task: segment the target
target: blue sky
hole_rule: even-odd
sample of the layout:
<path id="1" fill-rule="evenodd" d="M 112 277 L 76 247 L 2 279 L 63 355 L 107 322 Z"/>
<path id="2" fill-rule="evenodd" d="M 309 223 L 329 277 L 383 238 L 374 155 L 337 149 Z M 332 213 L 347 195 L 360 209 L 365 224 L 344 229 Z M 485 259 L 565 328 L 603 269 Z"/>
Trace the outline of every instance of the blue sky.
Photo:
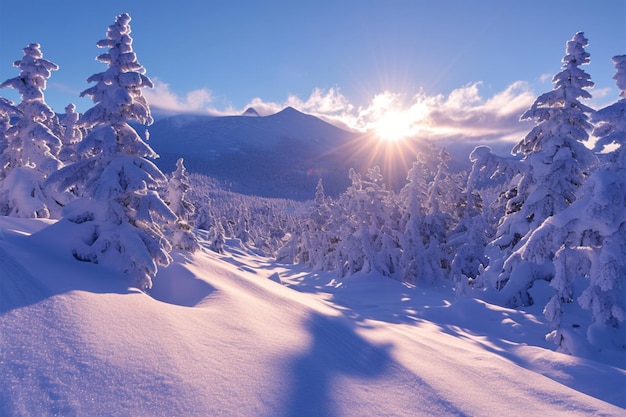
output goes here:
<path id="1" fill-rule="evenodd" d="M 197 112 L 238 113 L 252 103 L 263 115 L 289 105 L 349 126 L 364 127 L 392 107 L 407 113 L 415 104 L 437 106 L 444 112 L 455 106 L 464 109 L 500 106 L 516 99 L 518 107 L 509 112 L 521 112 L 537 95 L 552 89 L 551 77 L 560 70 L 566 42 L 578 31 L 584 30 L 592 63 L 584 68 L 596 84 L 591 105 L 605 105 L 617 99 L 612 56 L 626 53 L 626 0 L 581 1 L 577 0 L 475 1 L 364 0 L 268 1 L 153 1 L 99 1 L 29 2 L 25 13 L 23 2 L 2 0 L 0 7 L 0 80 L 18 75 L 11 62 L 22 57 L 22 48 L 33 41 L 41 44 L 44 57 L 61 66 L 48 81 L 45 101 L 58 112 L 73 101 L 81 112 L 92 106 L 91 100 L 78 98 L 79 92 L 89 87 L 85 80 L 93 73 L 103 71 L 106 67 L 93 59 L 101 52 L 96 46 L 118 13 L 127 12 L 132 16 L 131 26 L 135 52 L 158 88 L 148 93 L 151 104 Z M 16 100 L 14 91 L 0 90 L 0 95 Z"/>

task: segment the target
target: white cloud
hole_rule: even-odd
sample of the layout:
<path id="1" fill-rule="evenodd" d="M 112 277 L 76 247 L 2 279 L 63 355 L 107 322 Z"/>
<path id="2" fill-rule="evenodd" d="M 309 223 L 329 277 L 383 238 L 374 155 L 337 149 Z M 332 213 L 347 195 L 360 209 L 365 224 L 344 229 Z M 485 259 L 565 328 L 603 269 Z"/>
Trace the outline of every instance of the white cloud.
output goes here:
<path id="1" fill-rule="evenodd" d="M 541 83 L 551 82 L 554 76 L 554 74 L 552 73 L 545 73 L 541 75 L 539 79 Z"/>
<path id="2" fill-rule="evenodd" d="M 408 99 L 401 94 L 385 92 L 374 97 L 369 106 L 359 109 L 357 118 L 351 121 L 354 127 L 363 130 L 374 129 L 377 121 L 391 112 L 395 119 L 403 121 L 413 136 L 426 139 L 457 138 L 471 138 L 475 140 L 520 140 L 529 128 L 528 123 L 521 123 L 518 118 L 531 105 L 536 97 L 526 82 L 515 82 L 505 89 L 488 98 L 482 97 L 480 93 L 481 82 L 476 82 L 457 89 L 446 96 L 441 94 L 429 96 L 422 91 Z"/>
<path id="3" fill-rule="evenodd" d="M 454 90 L 449 94 L 428 95 L 422 91 L 410 96 L 404 93 L 385 91 L 375 95 L 367 105 L 356 107 L 337 87 L 326 90 L 315 88 L 306 100 L 290 94 L 284 102 L 265 101 L 260 98 L 254 98 L 242 109 L 230 108 L 219 110 L 211 106 L 212 98 L 210 90 L 206 89 L 192 91 L 182 98 L 173 93 L 168 84 L 156 81 L 154 89 L 145 91 L 147 99 L 153 106 L 179 112 L 201 112 L 222 115 L 242 114 L 249 106 L 253 108 L 262 116 L 276 113 L 290 106 L 348 130 L 364 132 L 373 130 L 383 118 L 400 122 L 413 137 L 427 139 L 470 138 L 475 141 L 518 141 L 528 132 L 531 124 L 518 121 L 521 114 L 530 107 L 536 97 L 526 82 L 516 81 L 503 90 L 485 98 L 481 94 L 482 82 L 474 82 Z"/>
<path id="4" fill-rule="evenodd" d="M 145 89 L 143 93 L 151 107 L 166 110 L 184 113 L 211 113 L 213 109 L 209 106 L 212 101 L 212 96 L 211 91 L 205 88 L 191 91 L 187 93 L 184 99 L 180 97 L 170 90 L 169 84 L 162 82 L 154 77 L 154 89 Z"/>
<path id="5" fill-rule="evenodd" d="M 327 91 L 317 88 L 315 88 L 308 99 L 304 102 L 295 96 L 290 96 L 287 101 L 287 104 L 295 108 L 298 108 L 309 113 L 326 114 L 335 114 L 348 112 L 352 111 L 353 106 L 346 97 L 341 94 L 338 88 L 331 88 Z"/>

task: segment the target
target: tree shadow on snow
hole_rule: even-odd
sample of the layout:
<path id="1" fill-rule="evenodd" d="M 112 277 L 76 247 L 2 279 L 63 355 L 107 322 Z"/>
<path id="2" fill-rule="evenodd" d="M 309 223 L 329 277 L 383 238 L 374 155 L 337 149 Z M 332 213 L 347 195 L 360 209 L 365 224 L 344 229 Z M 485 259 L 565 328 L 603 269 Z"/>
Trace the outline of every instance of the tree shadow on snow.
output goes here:
<path id="1" fill-rule="evenodd" d="M 0 238 L 0 304 L 0 316 L 11 311 L 38 303 L 53 296 L 74 291 L 84 291 L 96 293 L 110 293 L 129 294 L 135 290 L 131 289 L 120 274 L 95 264 L 77 261 L 63 244 L 55 244 L 48 234 L 49 227 L 32 235 L 5 232 Z M 64 236 L 58 236 L 58 240 L 62 240 Z"/>
<path id="2" fill-rule="evenodd" d="M 293 381 L 289 407 L 287 415 L 295 417 L 316 416 L 323 416 L 330 417 L 339 414 L 333 405 L 333 378 L 340 376 L 349 376 L 361 378 L 376 378 L 383 374 L 390 364 L 391 360 L 387 346 L 376 346 L 363 339 L 339 319 L 316 314 L 309 319 L 306 325 L 312 339 L 309 350 L 302 356 L 296 359 L 293 364 Z"/>
<path id="3" fill-rule="evenodd" d="M 159 272 L 153 282 L 153 286 L 147 293 L 155 299 L 170 304 L 186 307 L 194 307 L 216 290 L 215 288 L 208 283 L 198 278 L 177 259 L 183 260 L 181 254 L 173 254 L 176 260 L 166 268 L 160 268 Z"/>

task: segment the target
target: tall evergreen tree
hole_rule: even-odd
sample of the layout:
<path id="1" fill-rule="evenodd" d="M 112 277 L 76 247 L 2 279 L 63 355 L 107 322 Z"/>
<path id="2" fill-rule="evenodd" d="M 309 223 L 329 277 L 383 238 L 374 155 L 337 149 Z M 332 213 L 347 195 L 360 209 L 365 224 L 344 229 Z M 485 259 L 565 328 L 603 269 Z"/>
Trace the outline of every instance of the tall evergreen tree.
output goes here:
<path id="1" fill-rule="evenodd" d="M 512 183 L 506 209 L 506 215 L 499 225 L 496 237 L 490 244 L 494 249 L 487 251 L 490 257 L 484 280 L 501 293 L 495 296 L 500 302 L 513 307 L 533 304 L 528 290 L 537 279 L 551 280 L 555 272 L 548 261 L 542 266 L 524 259 L 521 251 L 531 233 L 547 218 L 567 208 L 575 199 L 576 191 L 583 183 L 596 159 L 592 152 L 583 145 L 591 128 L 588 115 L 594 111 L 578 100 L 592 97 L 586 89 L 593 86 L 589 75 L 578 67 L 589 62 L 589 55 L 584 49 L 588 41 L 580 31 L 567 44 L 562 69 L 553 79 L 555 86 L 553 90 L 538 97 L 530 108 L 522 116 L 522 120 L 535 120 L 535 127 L 513 148 L 513 154 L 523 154 L 521 164 L 525 167 Z"/>
<path id="2" fill-rule="evenodd" d="M 20 69 L 19 75 L 0 84 L 0 88 L 10 87 L 19 91 L 21 99 L 14 113 L 16 120 L 6 132 L 7 147 L 3 159 L 4 178 L 0 186 L 0 214 L 21 217 L 48 217 L 57 211 L 53 200 L 49 198 L 44 189 L 43 184 L 48 175 L 59 169 L 62 165 L 57 156 L 61 146 L 60 138 L 54 133 L 59 131 L 58 118 L 45 101 L 43 92 L 51 72 L 58 69 L 57 65 L 43 58 L 43 54 L 39 44 L 31 44 L 23 49 L 24 55 L 21 60 L 14 62 L 14 66 Z"/>
<path id="3" fill-rule="evenodd" d="M 426 214 L 424 218 L 423 227 L 424 248 L 429 266 L 429 274 L 434 282 L 446 277 L 449 272 L 452 259 L 452 252 L 447 240 L 449 231 L 453 229 L 460 216 L 459 211 L 463 206 L 460 186 L 461 182 L 455 176 L 451 174 L 448 165 L 451 156 L 445 147 L 438 151 L 438 166 L 433 178 L 428 187 L 426 205 Z"/>
<path id="4" fill-rule="evenodd" d="M 489 146 L 478 146 L 469 154 L 472 167 L 467 180 L 467 201 L 466 212 L 471 216 L 462 219 L 451 237 L 452 243 L 457 249 L 453 262 L 452 271 L 457 286 L 458 294 L 462 295 L 468 292 L 470 287 L 474 289 L 481 289 L 485 287 L 483 270 L 487 267 L 489 259 L 496 256 L 488 256 L 488 250 L 499 252 L 499 247 L 488 247 L 489 242 L 494 238 L 498 221 L 504 216 L 508 193 L 499 191 L 504 183 L 520 174 L 521 165 L 518 159 L 496 155 Z"/>
<path id="5" fill-rule="evenodd" d="M 367 272 L 377 272 L 385 276 L 395 277 L 400 251 L 398 238 L 395 232 L 399 221 L 399 213 L 394 206 L 393 195 L 384 185 L 382 175 L 378 166 L 369 170 L 365 180 L 355 171 L 351 169 L 349 174 L 352 181 L 351 186 L 340 197 L 338 203 L 344 212 L 343 221 L 340 233 L 341 242 L 339 247 L 340 271 L 340 276 L 348 276 L 360 271 Z"/>
<path id="6" fill-rule="evenodd" d="M 601 241 L 601 247 L 594 247 L 589 274 L 589 286 L 578 299 L 583 308 L 590 309 L 592 313 L 593 324 L 588 331 L 588 339 L 593 344 L 602 348 L 603 342 L 626 350 L 626 259 L 624 255 L 626 251 L 626 55 L 612 57 L 616 68 L 615 79 L 622 98 L 615 103 L 600 110 L 594 114 L 592 120 L 598 124 L 593 133 L 599 139 L 595 145 L 598 152 L 608 146 L 613 149 L 604 159 L 605 163 L 600 170 L 592 175 L 587 182 L 584 196 L 588 198 L 585 211 L 591 227 L 582 233 L 597 236 Z M 602 336 L 608 333 L 608 337 Z"/>
<path id="7" fill-rule="evenodd" d="M 556 292 L 545 307 L 545 315 L 554 329 L 550 337 L 563 352 L 577 353 L 577 335 L 566 316 L 568 311 L 576 308 L 572 305 L 577 298 L 581 306 L 591 311 L 592 323 L 587 332 L 587 340 L 597 348 L 614 347 L 626 348 L 624 325 L 626 318 L 626 261 L 624 257 L 626 250 L 626 64 L 626 56 L 614 57 L 618 71 L 615 77 L 621 90 L 620 96 L 624 98 L 594 114 L 592 120 L 598 124 L 592 133 L 599 138 L 596 144 L 598 151 L 611 144 L 611 151 L 603 154 L 604 163 L 587 180 L 578 194 L 578 198 L 571 206 L 549 218 L 532 234 L 524 249 L 523 256 L 541 262 L 554 252 L 555 276 L 551 283 Z"/>
<path id="8" fill-rule="evenodd" d="M 170 261 L 170 244 L 163 234 L 160 224 L 177 219 L 157 193 L 158 184 L 167 178 L 149 159 L 158 156 L 140 137 L 129 122 L 135 122 L 147 125 L 153 123 L 150 111 L 141 89 L 154 87 L 133 51 L 129 14 L 120 14 L 108 29 L 105 38 L 96 44 L 101 48 L 108 48 L 107 52 L 98 56 L 98 60 L 108 65 L 107 71 L 92 75 L 87 81 L 97 83 L 80 94 L 92 98 L 95 104 L 84 115 L 80 124 L 91 131 L 77 147 L 82 159 L 51 176 L 50 181 L 62 190 L 77 189 L 81 198 L 68 205 L 63 214 L 64 220 L 77 224 L 88 238 L 77 240 L 73 253 L 77 259 L 102 264 L 118 270 L 127 275 L 132 285 L 142 289 L 150 287 L 159 265 L 167 265 Z"/>
<path id="9" fill-rule="evenodd" d="M 427 183 L 428 174 L 425 165 L 425 159 L 424 155 L 418 155 L 416 160 L 407 174 L 407 183 L 401 190 L 399 194 L 400 205 L 402 212 L 400 227 L 400 242 L 402 250 L 399 262 L 403 280 L 411 283 L 424 282 L 431 283 L 432 278 L 424 244 L 423 230 L 426 213 L 426 204 L 428 188 Z"/>

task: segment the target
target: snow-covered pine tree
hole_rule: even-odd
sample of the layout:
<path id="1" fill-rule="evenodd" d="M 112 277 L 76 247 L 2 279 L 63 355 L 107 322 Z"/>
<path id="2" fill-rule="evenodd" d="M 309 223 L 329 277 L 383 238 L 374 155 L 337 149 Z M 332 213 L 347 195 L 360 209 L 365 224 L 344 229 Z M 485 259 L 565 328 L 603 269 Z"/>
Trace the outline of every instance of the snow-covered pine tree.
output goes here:
<path id="1" fill-rule="evenodd" d="M 307 204 L 301 215 L 296 219 L 298 225 L 289 235 L 287 240 L 278 252 L 277 260 L 287 263 L 298 263 L 310 265 L 315 269 L 321 269 L 317 266 L 320 262 L 314 258 L 323 248 L 315 246 L 315 236 L 323 230 L 323 227 L 329 219 L 323 218 L 318 226 L 317 220 L 319 219 L 318 212 L 319 205 L 325 204 L 325 197 L 322 179 L 319 178 L 316 188 L 315 199 Z"/>
<path id="2" fill-rule="evenodd" d="M 167 225 L 167 231 L 173 246 L 179 249 L 194 252 L 199 249 L 199 243 L 193 231 L 193 225 L 190 220 L 195 211 L 195 206 L 184 197 L 191 188 L 186 169 L 184 166 L 183 158 L 179 158 L 176 163 L 176 169 L 172 174 L 167 184 L 164 199 L 170 209 L 178 218 L 175 223 Z"/>
<path id="3" fill-rule="evenodd" d="M 426 199 L 426 213 L 424 217 L 423 226 L 424 249 L 426 254 L 428 272 L 427 273 L 435 283 L 449 274 L 452 257 L 452 253 L 447 241 L 447 235 L 457 222 L 460 216 L 459 211 L 463 207 L 460 183 L 449 171 L 448 161 L 452 158 L 445 147 L 439 150 L 437 169 L 433 178 L 428 187 Z"/>
<path id="4" fill-rule="evenodd" d="M 614 57 L 618 71 L 615 77 L 621 90 L 621 100 L 594 113 L 591 120 L 598 124 L 592 134 L 598 138 L 595 149 L 599 152 L 608 146 L 610 151 L 599 154 L 603 162 L 597 170 L 591 174 L 579 191 L 575 202 L 564 210 L 548 218 L 530 237 L 524 248 L 523 257 L 540 263 L 553 254 L 555 273 L 551 283 L 556 292 L 543 311 L 554 330 L 548 336 L 557 344 L 560 351 L 576 354 L 580 347 L 579 322 L 573 322 L 575 316 L 568 314 L 571 310 L 576 310 L 575 299 L 582 307 L 591 310 L 592 323 L 585 334 L 589 343 L 597 349 L 610 348 L 626 348 L 624 325 L 626 318 L 626 260 L 624 256 L 626 250 L 626 56 Z"/>
<path id="5" fill-rule="evenodd" d="M 0 97 L 0 181 L 4 179 L 10 170 L 11 168 L 12 151 L 9 147 L 8 133 L 11 126 L 11 117 L 19 114 L 19 112 L 12 101 L 2 97 Z M 0 207 L 0 214 L 8 210 L 8 206 L 4 209 Z M 0 199 L 0 204 L 4 203 Z"/>
<path id="6" fill-rule="evenodd" d="M 576 225 L 577 237 L 581 243 L 586 243 L 587 247 L 581 247 L 579 256 L 587 258 L 590 264 L 588 273 L 589 285 L 577 299 L 582 307 L 592 311 L 592 323 L 587 332 L 588 341 L 597 348 L 614 347 L 626 349 L 626 259 L 624 255 L 626 251 L 626 55 L 612 57 L 617 70 L 614 78 L 620 91 L 621 99 L 611 105 L 597 111 L 591 118 L 597 125 L 592 134 L 599 139 L 596 143 L 596 148 L 599 152 L 608 146 L 611 151 L 603 155 L 604 163 L 599 170 L 593 173 L 586 182 L 580 197 L 572 211 L 578 211 L 572 220 Z"/>
<path id="7" fill-rule="evenodd" d="M 377 272 L 383 275 L 392 277 L 396 275 L 400 250 L 397 233 L 400 215 L 394 203 L 393 195 L 384 185 L 379 166 L 369 169 L 365 180 L 353 169 L 348 172 L 353 184 L 340 196 L 338 203 L 344 213 L 343 220 L 340 231 L 340 276 L 349 276 L 359 271 L 368 272 Z"/>
<path id="8" fill-rule="evenodd" d="M 505 212 L 506 193 L 497 194 L 502 184 L 520 174 L 520 164 L 518 159 L 496 155 L 489 146 L 478 146 L 471 152 L 469 158 L 473 165 L 467 179 L 466 197 L 467 203 L 465 210 L 469 217 L 463 217 L 452 234 L 450 243 L 455 253 L 452 266 L 452 274 L 455 280 L 459 297 L 471 289 L 480 289 L 484 287 L 482 273 L 487 266 L 489 257 L 486 252 L 488 248 L 487 245 L 493 238 L 496 232 L 497 223 L 503 216 Z"/>
<path id="9" fill-rule="evenodd" d="M 329 266 L 335 264 L 328 258 L 329 252 L 334 251 L 333 245 L 333 238 L 329 234 L 329 226 L 331 225 L 330 210 L 328 203 L 328 197 L 326 197 L 321 177 L 316 187 L 315 199 L 308 217 L 306 226 L 307 236 L 306 242 L 309 260 L 308 264 L 317 270 L 324 270 L 329 268 Z"/>
<path id="10" fill-rule="evenodd" d="M 207 197 L 200 202 L 196 202 L 197 210 L 194 217 L 194 221 L 196 229 L 203 232 L 204 239 L 208 242 L 209 249 L 220 254 L 224 252 L 224 246 L 226 242 L 226 232 L 222 223 L 221 219 L 216 216 L 212 211 L 212 201 Z"/>
<path id="11" fill-rule="evenodd" d="M 457 297 L 464 295 L 470 290 L 470 285 L 487 265 L 487 260 L 484 250 L 491 235 L 491 229 L 487 220 L 487 211 L 483 209 L 483 200 L 480 194 L 478 181 L 481 168 L 477 158 L 472 158 L 474 152 L 470 155 L 470 159 L 473 163 L 472 169 L 468 177 L 464 194 L 465 204 L 462 217 L 453 231 L 449 234 L 448 241 L 454 255 L 451 265 L 451 276 L 455 283 Z"/>
<path id="12" fill-rule="evenodd" d="M 493 249 L 488 249 L 489 265 L 483 274 L 483 281 L 488 283 L 491 288 L 499 291 L 494 300 L 511 307 L 529 305 L 533 303 L 528 291 L 535 280 L 551 280 L 554 275 L 553 264 L 547 259 L 541 266 L 522 257 L 522 249 L 533 230 L 540 226 L 545 219 L 567 208 L 575 199 L 576 191 L 583 183 L 596 160 L 592 152 L 583 145 L 591 128 L 588 115 L 594 111 L 578 100 L 592 97 L 586 89 L 593 86 L 589 75 L 578 67 L 589 62 L 589 55 L 585 50 L 588 41 L 580 31 L 567 44 L 562 69 L 553 79 L 555 86 L 553 90 L 538 97 L 530 108 L 522 116 L 522 120 L 534 120 L 536 125 L 514 148 L 512 153 L 524 155 L 520 163 L 526 168 L 511 182 L 505 216 L 499 225 L 496 237 L 489 245 Z"/>
<path id="13" fill-rule="evenodd" d="M 399 229 L 400 233 L 400 244 L 402 251 L 399 262 L 403 280 L 412 283 L 423 282 L 432 283 L 432 278 L 428 273 L 429 269 L 424 244 L 423 229 L 426 212 L 426 204 L 428 188 L 427 183 L 428 175 L 424 156 L 419 154 L 407 174 L 407 184 L 400 190 L 399 199 L 402 215 Z"/>
<path id="14" fill-rule="evenodd" d="M 5 133 L 7 142 L 3 158 L 3 178 L 0 184 L 0 215 L 7 215 L 19 217 L 41 217 L 46 218 L 58 211 L 56 205 L 45 193 L 43 184 L 48 175 L 60 168 L 62 164 L 57 157 L 61 146 L 61 141 L 51 129 L 58 130 L 58 118 L 45 101 L 43 92 L 52 71 L 58 69 L 57 65 L 44 59 L 39 44 L 31 44 L 23 49 L 24 55 L 21 60 L 14 62 L 14 66 L 20 69 L 19 75 L 0 84 L 0 88 L 10 87 L 19 91 L 22 100 L 15 108 L 13 115 L 17 119 Z"/>
<path id="15" fill-rule="evenodd" d="M 83 158 L 52 176 L 48 180 L 62 190 L 77 189 L 81 198 L 69 204 L 64 210 L 63 220 L 77 225 L 81 231 L 73 249 L 75 259 L 98 263 L 122 272 L 129 278 L 131 285 L 141 289 L 150 287 L 159 265 L 168 265 L 171 259 L 169 253 L 171 246 L 161 231 L 161 224 L 175 221 L 176 217 L 158 195 L 157 186 L 167 178 L 149 159 L 158 156 L 139 136 L 129 121 L 148 125 L 153 123 L 149 108 L 141 89 L 154 86 L 133 52 L 129 14 L 120 14 L 108 29 L 105 38 L 96 44 L 101 48 L 108 48 L 107 52 L 98 56 L 98 60 L 108 65 L 107 71 L 92 75 L 87 81 L 97 83 L 80 94 L 92 98 L 95 104 L 82 116 L 81 125 L 90 130 L 77 149 Z"/>
<path id="16" fill-rule="evenodd" d="M 62 146 L 61 152 L 59 154 L 59 159 L 65 164 L 70 164 L 76 162 L 79 158 L 75 148 L 79 142 L 81 142 L 83 138 L 83 129 L 81 129 L 79 124 L 80 114 L 76 112 L 75 104 L 71 103 L 65 107 L 65 115 L 61 121 L 61 126 L 63 127 Z"/>
<path id="17" fill-rule="evenodd" d="M 219 253 L 224 253 L 224 247 L 226 243 L 226 235 L 225 230 L 222 223 L 220 219 L 216 218 L 215 216 L 211 216 L 212 220 L 212 224 L 208 234 L 209 248 L 213 251 Z"/>

